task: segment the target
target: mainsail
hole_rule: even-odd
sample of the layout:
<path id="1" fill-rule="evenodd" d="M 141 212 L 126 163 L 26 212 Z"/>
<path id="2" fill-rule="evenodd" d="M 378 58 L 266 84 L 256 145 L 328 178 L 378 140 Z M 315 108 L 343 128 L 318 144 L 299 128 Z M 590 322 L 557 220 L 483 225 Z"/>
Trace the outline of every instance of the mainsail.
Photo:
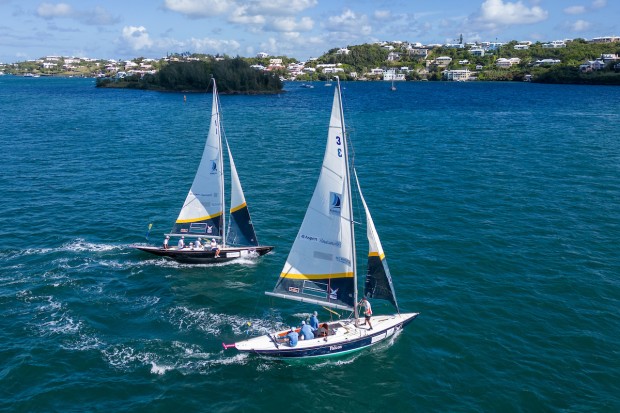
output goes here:
<path id="1" fill-rule="evenodd" d="M 326 148 L 320 175 L 302 224 L 274 290 L 266 294 L 299 301 L 310 302 L 336 308 L 351 310 L 354 306 L 356 298 L 355 285 L 355 264 L 349 176 L 345 133 L 342 115 L 340 90 L 336 87 L 333 102 Z"/>
<path id="2" fill-rule="evenodd" d="M 201 161 L 191 187 L 177 219 L 171 231 L 171 235 L 202 235 L 208 237 L 221 237 L 223 233 L 223 212 L 224 204 L 223 199 L 224 175 L 221 145 L 222 146 L 219 106 L 219 100 L 215 82 L 213 82 L 213 100 L 210 127 Z"/>
<path id="3" fill-rule="evenodd" d="M 249 246 L 252 245 L 256 246 L 259 245 L 255 231 L 253 226 L 237 172 L 229 145 L 227 143 L 231 174 L 231 188 L 230 223 L 228 230 L 227 240 L 228 244 Z"/>
<path id="4" fill-rule="evenodd" d="M 369 245 L 368 264 L 368 268 L 365 282 L 364 295 L 369 298 L 375 298 L 389 300 L 396 308 L 399 311 L 392 280 L 385 256 L 377 231 L 362 193 L 356 171 L 354 170 L 355 177 L 357 184 L 360 197 L 365 211 L 367 222 L 367 234 Z"/>

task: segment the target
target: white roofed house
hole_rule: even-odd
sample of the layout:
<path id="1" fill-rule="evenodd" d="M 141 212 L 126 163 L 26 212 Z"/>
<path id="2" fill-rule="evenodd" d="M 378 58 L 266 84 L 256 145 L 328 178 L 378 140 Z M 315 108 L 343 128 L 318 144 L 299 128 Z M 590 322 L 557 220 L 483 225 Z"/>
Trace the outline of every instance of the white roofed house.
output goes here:
<path id="1" fill-rule="evenodd" d="M 341 48 L 336 51 L 337 56 L 338 55 L 348 55 L 350 52 L 351 51 L 347 48 Z"/>
<path id="2" fill-rule="evenodd" d="M 407 49 L 407 54 L 408 52 L 409 56 L 426 58 L 428 55 L 429 50 L 427 48 L 415 47 L 411 47 Z"/>
<path id="3" fill-rule="evenodd" d="M 396 61 L 400 60 L 400 54 L 396 52 L 390 52 L 387 57 L 387 60 L 390 61 Z"/>
<path id="4" fill-rule="evenodd" d="M 264 52 L 261 52 L 257 53 L 256 57 L 259 58 L 265 58 L 269 57 L 269 54 Z"/>
<path id="5" fill-rule="evenodd" d="M 561 60 L 557 59 L 538 59 L 534 64 L 534 66 L 548 66 L 557 64 L 561 63 Z"/>
<path id="6" fill-rule="evenodd" d="M 508 58 L 500 58 L 496 60 L 495 65 L 499 68 L 509 68 L 520 63 L 520 58 L 513 57 L 513 58 L 506 59 Z"/>
<path id="7" fill-rule="evenodd" d="M 439 56 L 441 57 L 437 57 L 434 61 L 434 65 L 435 64 L 440 67 L 445 67 L 449 65 L 452 61 L 452 58 L 448 56 Z"/>
<path id="8" fill-rule="evenodd" d="M 549 43 L 546 43 L 541 46 L 544 48 L 559 48 L 566 47 L 566 43 L 562 40 L 556 40 Z"/>
<path id="9" fill-rule="evenodd" d="M 138 68 L 139 66 L 138 64 L 132 61 L 125 61 L 125 67 L 124 65 L 125 71 L 127 71 Z"/>
<path id="10" fill-rule="evenodd" d="M 470 79 L 471 73 L 468 69 L 460 69 L 456 70 L 447 70 L 442 72 L 443 77 L 447 80 L 454 81 L 466 81 Z"/>
<path id="11" fill-rule="evenodd" d="M 54 69 L 58 67 L 58 63 L 54 62 L 42 62 L 41 66 L 42 66 L 43 69 L 48 69 L 46 70 L 53 69 Z"/>

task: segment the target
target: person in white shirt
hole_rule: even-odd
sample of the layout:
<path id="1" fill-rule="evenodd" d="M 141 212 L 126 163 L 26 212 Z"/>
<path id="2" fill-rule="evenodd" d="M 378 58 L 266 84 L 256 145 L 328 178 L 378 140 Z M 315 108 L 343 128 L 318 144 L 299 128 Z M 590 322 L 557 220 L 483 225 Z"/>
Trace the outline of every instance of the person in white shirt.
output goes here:
<path id="1" fill-rule="evenodd" d="M 211 251 L 215 251 L 215 258 L 217 258 L 219 257 L 219 253 L 220 251 L 216 241 L 214 237 L 210 243 Z"/>
<path id="2" fill-rule="evenodd" d="M 365 321 L 362 325 L 365 325 L 367 322 L 369 326 L 369 330 L 373 330 L 370 320 L 372 315 L 372 311 L 371 306 L 369 302 L 366 297 L 363 297 L 359 304 L 359 305 L 364 307 L 364 311 Z"/>

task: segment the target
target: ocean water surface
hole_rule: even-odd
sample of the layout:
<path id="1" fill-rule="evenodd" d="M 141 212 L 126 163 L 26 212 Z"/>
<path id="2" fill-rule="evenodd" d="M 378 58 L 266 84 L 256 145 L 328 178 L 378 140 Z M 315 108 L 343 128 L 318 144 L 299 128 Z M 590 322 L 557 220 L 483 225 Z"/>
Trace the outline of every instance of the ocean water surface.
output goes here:
<path id="1" fill-rule="evenodd" d="M 159 243 L 176 218 L 202 154 L 211 102 L 209 94 L 184 94 L 96 89 L 92 79 L 0 77 L 1 150 L 0 201 L 0 411 L 31 412 L 68 411 L 162 411 L 257 412 L 311 404 L 318 412 L 391 411 L 620 412 L 620 188 L 620 89 L 612 87 L 493 83 L 406 82 L 393 93 L 387 83 L 343 83 L 344 110 L 353 146 L 354 162 L 386 254 L 402 311 L 418 311 L 422 314 L 391 342 L 344 358 L 297 363 L 266 360 L 223 350 L 221 345 L 276 326 L 294 324 L 317 308 L 321 319 L 329 318 L 327 310 L 267 297 L 262 293 L 273 288 L 309 202 L 322 160 L 334 89 L 317 82 L 313 90 L 286 83 L 287 93 L 273 96 L 221 96 L 223 122 L 260 242 L 276 248 L 263 258 L 215 265 L 182 265 L 141 253 L 129 247 L 136 243 Z M 393 311 L 386 302 L 373 301 L 374 312 Z"/>

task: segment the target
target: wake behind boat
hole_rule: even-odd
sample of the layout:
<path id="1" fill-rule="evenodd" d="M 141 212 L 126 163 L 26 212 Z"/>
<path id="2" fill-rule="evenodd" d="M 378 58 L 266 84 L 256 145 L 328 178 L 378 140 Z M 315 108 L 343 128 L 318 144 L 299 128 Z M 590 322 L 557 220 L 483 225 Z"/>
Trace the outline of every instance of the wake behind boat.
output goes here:
<path id="1" fill-rule="evenodd" d="M 235 348 L 239 351 L 277 358 L 303 358 L 344 354 L 371 346 L 392 337 L 416 317 L 419 313 L 400 313 L 396 299 L 391 276 L 377 232 L 361 190 L 355 171 L 356 185 L 366 216 L 366 224 L 369 247 L 368 266 L 365 282 L 364 296 L 368 298 L 384 299 L 390 301 L 398 312 L 392 315 L 371 316 L 371 323 L 360 323 L 358 309 L 357 272 L 352 197 L 351 174 L 348 157 L 348 141 L 345 129 L 339 78 L 336 85 L 325 153 L 320 175 L 302 224 L 274 289 L 268 295 L 352 312 L 352 317 L 327 323 L 325 335 L 298 341 L 293 347 L 282 341 L 291 329 L 276 332 L 231 344 L 224 344 L 224 349 Z"/>
<path id="2" fill-rule="evenodd" d="M 215 81 L 213 79 L 213 96 L 210 126 L 201 161 L 191 187 L 175 224 L 161 247 L 134 245 L 136 249 L 185 263 L 207 263 L 229 261 L 237 258 L 262 256 L 272 250 L 273 246 L 261 246 L 258 241 L 245 199 L 228 142 L 222 135 L 223 130 L 221 124 L 219 98 Z M 229 160 L 228 164 L 231 189 L 231 205 L 229 214 L 225 214 L 225 183 L 223 147 L 224 141 L 228 150 Z M 178 244 L 173 247 L 172 242 Z"/>

